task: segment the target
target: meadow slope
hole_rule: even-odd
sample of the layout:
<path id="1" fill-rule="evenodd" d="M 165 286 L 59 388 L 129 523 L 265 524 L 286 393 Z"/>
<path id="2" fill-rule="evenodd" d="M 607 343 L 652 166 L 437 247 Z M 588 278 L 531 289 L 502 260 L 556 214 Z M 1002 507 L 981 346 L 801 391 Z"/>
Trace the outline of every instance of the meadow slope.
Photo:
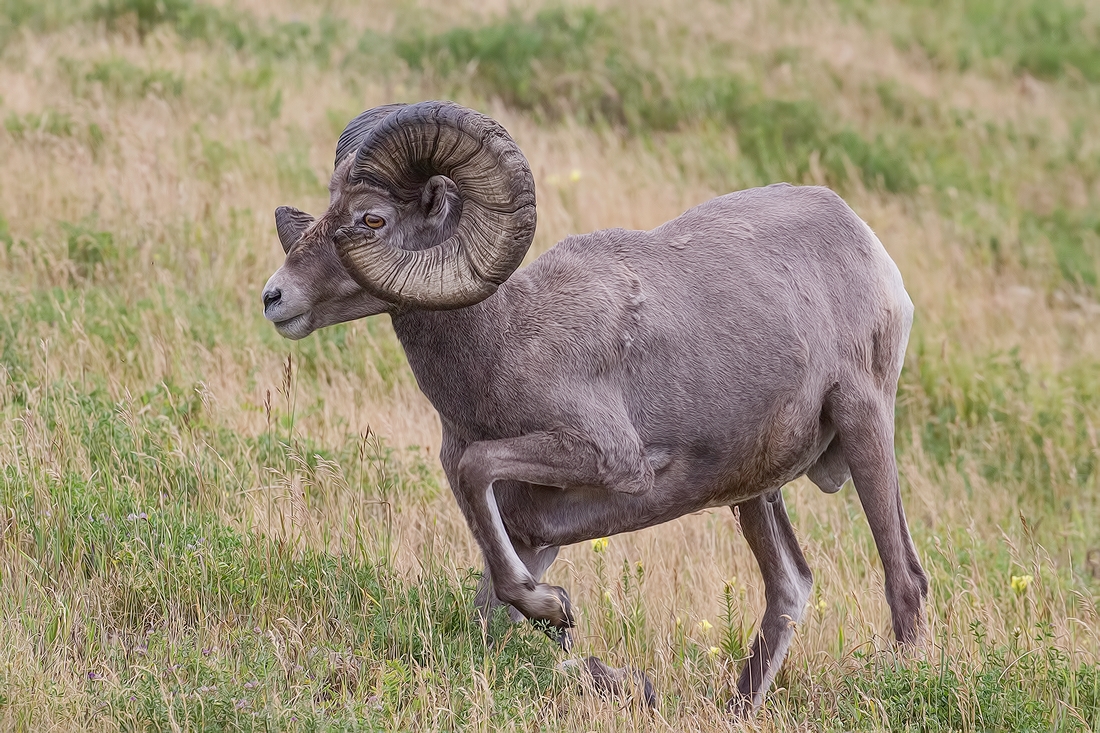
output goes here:
<path id="1" fill-rule="evenodd" d="M 892 650 L 879 561 L 854 490 L 827 497 L 802 479 L 784 491 L 816 585 L 785 667 L 751 730 L 1100 731 L 1100 134 L 1100 9 L 1082 0 L 594 0 L 516 9 L 508 2 L 261 0 L 0 0 L 0 728 L 7 730 L 727 730 L 725 704 L 763 603 L 763 584 L 731 511 L 707 511 L 647 531 L 565 549 L 548 575 L 569 591 L 580 614 L 577 651 L 647 669 L 660 694 L 656 712 L 582 695 L 554 669 L 562 655 L 534 628 L 494 623 L 492 645 L 469 615 L 480 559 L 437 465 L 439 422 L 417 388 L 386 317 L 332 327 L 294 344 L 281 339 L 260 312 L 259 289 L 282 260 L 271 215 L 278 204 L 323 211 L 336 136 L 353 114 L 380 103 L 447 97 L 495 115 L 516 138 L 536 172 L 539 222 L 532 258 L 566 235 L 611 226 L 650 228 L 719 193 L 780 180 L 834 186 L 871 225 L 899 265 L 918 313 L 899 390 L 896 443 L 906 513 L 931 582 L 928 643 L 901 657 Z"/>

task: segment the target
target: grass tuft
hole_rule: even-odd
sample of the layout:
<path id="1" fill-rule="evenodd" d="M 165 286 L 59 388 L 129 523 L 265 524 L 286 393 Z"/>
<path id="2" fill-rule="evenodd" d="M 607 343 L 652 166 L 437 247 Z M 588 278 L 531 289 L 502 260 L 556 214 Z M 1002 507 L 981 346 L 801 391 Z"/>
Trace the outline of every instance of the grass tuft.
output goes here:
<path id="1" fill-rule="evenodd" d="M 277 204 L 323 212 L 333 140 L 358 110 L 386 102 L 449 97 L 498 117 L 526 151 L 539 191 L 537 253 L 570 233 L 614 226 L 648 230 L 715 194 L 780 179 L 835 186 L 869 223 L 898 263 L 918 313 L 899 392 L 896 443 L 905 511 L 930 582 L 928 644 L 895 654 L 874 541 L 852 487 L 828 497 L 803 480 L 785 487 L 785 500 L 816 580 L 786 664 L 754 730 L 1097 730 L 1100 723 L 1100 375 L 1097 84 L 1092 68 L 1098 16 L 1086 2 L 893 0 L 814 3 L 549 4 L 493 15 L 471 0 L 432 9 L 185 0 L 0 0 L 0 456 L 0 728 L 18 730 L 718 730 L 766 598 L 733 512 L 719 508 L 644 531 L 565 548 L 546 579 L 567 589 L 579 614 L 575 653 L 645 670 L 657 687 L 658 716 L 582 693 L 552 671 L 563 657 L 537 629 L 494 618 L 486 635 L 470 613 L 480 556 L 436 460 L 440 428 L 385 317 L 334 326 L 290 344 L 263 319 L 258 292 L 283 259 L 270 216 Z"/>

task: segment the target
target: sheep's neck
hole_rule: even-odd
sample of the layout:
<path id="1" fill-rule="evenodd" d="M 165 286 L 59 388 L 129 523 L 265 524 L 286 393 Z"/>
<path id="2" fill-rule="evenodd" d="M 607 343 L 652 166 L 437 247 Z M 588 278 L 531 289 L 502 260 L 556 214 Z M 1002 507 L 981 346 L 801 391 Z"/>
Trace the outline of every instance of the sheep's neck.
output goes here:
<path id="1" fill-rule="evenodd" d="M 502 301 L 502 293 L 498 291 L 494 296 L 473 306 L 449 311 L 409 311 L 392 316 L 393 327 L 420 388 L 440 414 L 441 418 L 453 425 L 475 420 L 481 400 L 490 393 L 494 367 L 498 364 L 507 328 L 507 308 Z"/>

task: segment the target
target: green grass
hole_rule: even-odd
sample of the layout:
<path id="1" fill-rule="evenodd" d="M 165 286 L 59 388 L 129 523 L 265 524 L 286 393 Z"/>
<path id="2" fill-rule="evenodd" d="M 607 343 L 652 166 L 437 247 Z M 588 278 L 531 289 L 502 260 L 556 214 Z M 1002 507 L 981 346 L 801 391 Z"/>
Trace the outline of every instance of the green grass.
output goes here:
<path id="1" fill-rule="evenodd" d="M 1032 216 L 1025 222 L 1031 237 L 1048 241 L 1060 272 L 1067 281 L 1091 289 L 1097 287 L 1097 275 L 1100 264 L 1100 217 L 1090 213 L 1058 209 L 1046 216 Z"/>
<path id="2" fill-rule="evenodd" d="M 90 225 L 62 222 L 61 226 L 66 236 L 68 259 L 74 264 L 79 275 L 85 278 L 95 277 L 98 271 L 100 275 L 112 268 L 113 262 L 119 255 L 113 236 L 110 232 L 97 230 Z"/>
<path id="3" fill-rule="evenodd" d="M 132 97 L 143 97 L 149 94 L 166 98 L 179 97 L 183 91 L 183 81 L 180 76 L 167 71 L 155 69 L 147 71 L 122 58 L 109 58 L 94 64 L 91 70 L 86 73 L 85 81 L 101 85 L 103 90 L 119 98 Z"/>
<path id="4" fill-rule="evenodd" d="M 552 671 L 562 656 L 538 630 L 494 620 L 490 639 L 470 617 L 477 557 L 436 462 L 417 441 L 437 431 L 386 319 L 334 326 L 290 346 L 261 318 L 257 291 L 278 261 L 269 210 L 281 203 L 323 208 L 332 141 L 364 103 L 446 96 L 483 109 L 503 109 L 531 155 L 540 195 L 540 236 L 551 242 L 581 221 L 652 226 L 650 212 L 695 203 L 699 197 L 781 179 L 834 185 L 872 222 L 901 266 L 919 311 L 899 391 L 896 440 L 906 512 L 931 582 L 931 644 L 910 655 L 891 651 L 873 540 L 853 490 L 828 498 L 803 483 L 787 489 L 789 508 L 818 580 L 788 663 L 755 726 L 761 730 L 1100 731 L 1100 664 L 1095 636 L 1100 590 L 1100 354 L 1094 337 L 1100 272 L 1097 15 L 1083 3 L 913 1 L 763 4 L 745 40 L 676 7 L 550 5 L 493 15 L 430 15 L 410 5 L 352 24 L 332 5 L 307 6 L 304 20 L 187 0 L 0 1 L 0 72 L 14 81 L 0 100 L 0 149 L 12 162 L 0 176 L 0 728 L 121 730 L 717 729 L 761 608 L 760 582 L 727 511 L 613 541 L 605 552 L 568 548 L 554 570 L 582 612 L 578 648 L 655 676 L 661 717 L 646 717 L 626 704 L 593 702 Z M 901 72 L 841 64 L 800 25 L 803 10 L 864 53 L 891 41 L 901 52 Z"/>
<path id="5" fill-rule="evenodd" d="M 759 180 L 800 179 L 807 173 L 809 155 L 817 150 L 833 184 L 847 181 L 846 164 L 852 164 L 865 183 L 892 191 L 910 190 L 916 183 L 908 168 L 904 149 L 886 143 L 881 137 L 869 142 L 856 131 L 838 124 L 811 99 L 768 99 L 755 85 L 736 75 L 698 76 L 655 65 L 640 54 L 637 45 L 647 46 L 654 41 L 632 37 L 620 31 L 625 17 L 619 12 L 601 13 L 592 8 L 565 9 L 552 6 L 529 19 L 514 11 L 499 21 L 480 26 L 455 28 L 436 35 L 415 33 L 394 41 L 395 53 L 414 70 L 440 76 L 451 83 L 470 83 L 478 93 L 500 99 L 510 106 L 553 118 L 570 115 L 584 122 L 617 125 L 639 134 L 681 131 L 705 125 L 718 126 L 735 133 L 741 150 Z"/>
<path id="6" fill-rule="evenodd" d="M 977 66 L 988 68 L 993 63 L 1005 65 L 1013 73 L 1028 73 L 1041 78 L 1051 79 L 1078 75 L 1091 82 L 1100 81 L 1100 48 L 1097 44 L 1100 20 L 1094 12 L 1088 12 L 1089 4 L 1072 0 L 1015 0 L 1008 2 L 993 0 L 906 0 L 892 10 L 892 19 L 861 0 L 846 0 L 842 3 L 863 20 L 887 26 L 898 44 L 904 48 L 917 47 L 941 65 L 962 70 Z"/>
<path id="7" fill-rule="evenodd" d="M 873 90 L 890 121 L 872 135 L 843 123 L 822 99 L 767 96 L 756 79 L 732 72 L 702 75 L 659 63 L 638 50 L 660 43 L 646 24 L 636 28 L 617 10 L 550 7 L 529 17 L 515 12 L 483 25 L 455 28 L 435 34 L 417 30 L 374 46 L 376 59 L 392 51 L 414 71 L 462 95 L 464 89 L 550 120 L 571 116 L 586 124 L 611 124 L 635 134 L 656 137 L 655 144 L 679 147 L 678 137 L 714 139 L 706 176 L 719 189 L 784 180 L 806 180 L 815 159 L 826 183 L 845 191 L 854 177 L 867 187 L 898 193 L 911 192 L 922 183 L 942 192 L 964 192 L 982 200 L 1005 200 L 1004 221 L 1010 221 L 1018 202 L 1001 177 L 1023 171 L 1024 166 L 1005 167 L 1006 159 L 1064 165 L 1060 158 L 1075 155 L 1079 142 L 1062 151 L 1040 136 L 1016 132 L 1011 123 L 978 120 L 970 113 L 935 104 L 887 81 Z M 912 3 L 904 7 L 930 23 L 939 23 L 943 10 L 959 27 L 956 32 L 983 44 L 982 57 L 1005 58 L 1006 49 L 1021 49 L 1020 69 L 1045 53 L 1078 53 L 1072 49 L 1100 49 L 1100 43 L 1081 40 L 1097 30 L 1077 7 L 1016 3 L 1000 12 L 992 5 L 947 3 L 943 7 Z M 1050 277 L 1095 288 L 1096 250 L 1082 211 L 1070 211 L 1045 220 L 1056 225 L 1053 235 L 1028 226 L 1017 237 L 990 231 L 984 242 L 997 241 L 995 256 L 1019 262 L 1032 269 L 1047 269 Z M 1075 160 L 1072 167 L 1091 178 L 1100 173 L 1100 161 L 1094 158 Z M 967 202 L 944 196 L 942 207 L 956 217 Z M 693 51 L 674 38 L 672 48 L 687 58 Z M 737 154 L 730 156 L 727 140 L 735 135 Z"/>
<path id="8" fill-rule="evenodd" d="M 40 113 L 30 113 L 23 115 L 12 113 L 5 118 L 4 127 L 13 137 L 22 139 L 29 135 L 39 133 L 59 138 L 72 136 L 74 129 L 74 124 L 69 114 L 50 111 L 45 111 Z"/>
<path id="9" fill-rule="evenodd" d="M 549 643 L 535 630 L 505 633 L 502 619 L 494 629 L 501 638 L 489 655 L 484 634 L 472 615 L 472 585 L 453 578 L 429 555 L 415 584 L 397 576 L 388 563 L 385 508 L 366 497 L 407 490 L 400 484 L 383 486 L 369 476 L 397 474 L 387 450 L 367 455 L 365 467 L 359 463 L 362 445 L 333 453 L 280 442 L 274 433 L 248 439 L 207 423 L 198 394 L 166 385 L 126 402 L 114 402 L 101 390 L 54 382 L 43 402 L 34 406 L 44 431 L 59 438 L 61 465 L 46 467 L 28 450 L 0 473 L 0 504 L 10 516 L 0 547 L 4 567 L 24 569 L 9 580 L 0 612 L 34 636 L 34 665 L 72 664 L 86 680 L 87 716 L 128 721 L 144 729 L 162 729 L 175 720 L 192 729 L 353 729 L 421 715 L 434 715 L 442 727 L 461 728 L 468 711 L 460 694 L 449 712 L 420 710 L 403 686 L 423 677 L 453 685 L 456 692 L 475 684 L 474 673 L 497 680 L 495 702 L 505 710 L 518 698 L 544 695 L 554 687 Z M 259 535 L 239 519 L 233 491 L 257 479 L 255 471 L 285 470 L 292 464 L 310 473 L 331 470 L 359 483 L 365 495 L 345 554 L 316 552 L 289 537 L 276 541 Z M 34 709 L 20 708 L 4 716 L 19 727 L 37 727 Z M 22 681 L 1 666 L 0 681 L 10 697 L 18 697 Z M 319 487 L 304 499 L 312 505 L 334 500 Z"/>
<path id="10" fill-rule="evenodd" d="M 1100 671 L 1095 667 L 1074 667 L 1056 654 L 1025 654 L 1023 649 L 983 647 L 981 659 L 960 663 L 942 658 L 938 663 L 906 663 L 890 653 L 857 656 L 837 695 L 845 700 L 836 711 L 823 709 L 813 678 L 801 679 L 789 703 L 821 730 L 834 731 L 865 729 L 924 732 L 965 730 L 1034 732 L 1056 730 L 1091 730 L 1100 724 L 1100 716 L 1094 712 L 1090 718 L 1076 720 L 1059 707 L 1063 700 L 1078 710 L 1097 711 L 1100 707 Z"/>
<path id="11" fill-rule="evenodd" d="M 93 720 L 119 720 L 155 730 L 180 720 L 197 729 L 352 729 L 364 723 L 391 728 L 426 714 L 409 688 L 476 687 L 475 673 L 489 677 L 498 714 L 520 719 L 532 714 L 523 701 L 558 695 L 553 647 L 533 628 L 507 632 L 502 619 L 494 629 L 507 645 L 490 649 L 470 614 L 473 577 L 456 578 L 446 559 L 423 556 L 424 571 L 412 583 L 389 565 L 389 497 L 437 497 L 439 485 L 428 468 L 354 434 L 327 446 L 302 444 L 286 394 L 275 396 L 269 430 L 250 438 L 218 424 L 196 387 L 164 383 L 119 401 L 94 383 L 47 382 L 35 355 L 24 350 L 8 355 L 4 413 L 36 415 L 11 437 L 26 447 L 0 479 L 0 503 L 12 518 L 0 549 L 8 568 L 20 568 L 5 615 L 40 633 L 34 662 L 46 671 L 62 656 L 89 677 L 81 703 Z M 905 457 L 913 430 L 921 430 L 922 452 L 949 466 L 975 465 L 989 485 L 1029 488 L 1016 505 L 1030 517 L 1067 516 L 1069 523 L 1038 528 L 1039 541 L 1060 541 L 1067 529 L 1080 533 L 1072 548 L 1095 546 L 1095 502 L 1062 514 L 1075 490 L 1096 485 L 1087 425 L 1092 418 L 1091 374 L 1031 375 L 1012 354 L 993 355 L 984 362 L 941 363 L 917 344 L 902 389 L 899 444 Z M 1062 700 L 1096 726 L 1098 668 L 1066 658 L 1043 634 L 1050 608 L 1033 607 L 1003 586 L 998 603 L 1018 609 L 1021 636 L 1011 648 L 979 639 L 979 656 L 933 662 L 856 652 L 835 687 L 824 691 L 813 667 L 792 667 L 781 681 L 786 716 L 819 721 L 822 729 L 1004 730 L 1085 730 L 1063 712 Z M 600 562 L 589 622 L 613 659 L 652 668 L 661 664 L 663 624 L 646 605 L 646 572 L 640 564 L 606 565 Z M 334 541 L 342 553 L 319 552 L 303 542 L 250 528 L 247 489 L 296 472 L 306 477 L 303 500 L 313 511 L 340 505 L 353 485 L 361 505 Z M 125 306 L 90 280 L 76 299 L 59 290 L 13 312 L 7 324 L 64 322 L 82 307 L 85 332 L 121 356 L 141 348 L 143 320 L 167 307 L 150 299 Z M 728 694 L 717 667 L 744 654 L 754 621 L 743 594 L 728 586 L 724 615 L 716 624 L 718 659 L 682 625 L 673 639 L 671 668 L 705 686 L 704 695 L 718 702 Z M 1023 573 L 1010 553 L 961 533 L 947 542 L 954 552 L 924 557 L 941 604 L 968 592 L 967 570 L 988 576 Z M 345 329 L 335 329 L 302 344 L 295 380 L 317 380 L 317 365 L 345 353 Z M 1086 567 L 1054 568 L 1044 582 L 1073 589 Z M 461 729 L 470 710 L 456 704 L 438 721 L 442 728 Z M 1057 444 L 1071 462 L 1051 466 L 1040 442 Z M 33 710 L 8 708 L 18 726 L 35 726 Z M 868 530 L 861 525 L 847 541 L 872 552 Z M 801 528 L 813 537 L 834 535 L 835 524 Z M 42 435 L 55 436 L 53 463 L 39 445 Z M 19 700 L 20 683 L 0 669 L 0 677 Z M 210 333 L 231 332 L 229 323 L 214 320 Z M 9 329 L 3 342 L 19 345 L 19 334 Z M 676 706 L 675 689 L 664 704 Z"/>
<path id="12" fill-rule="evenodd" d="M 972 462 L 983 477 L 998 483 L 1010 482 L 1027 488 L 1033 495 L 1050 499 L 1055 487 L 1076 483 L 1084 488 L 1093 484 L 1098 467 L 1090 433 L 1095 407 L 1100 401 L 1091 363 L 1077 365 L 1053 374 L 1036 373 L 1024 367 L 1017 351 L 943 360 L 940 351 L 930 352 L 928 344 L 918 341 L 913 345 L 909 371 L 901 386 L 899 423 L 920 431 L 922 449 L 942 463 L 954 462 L 959 465 Z M 1058 445 L 1060 454 L 1056 459 L 1043 449 L 1045 444 Z M 993 436 L 1007 438 L 1004 444 Z M 1003 451 L 989 449 L 994 446 L 1003 447 Z"/>

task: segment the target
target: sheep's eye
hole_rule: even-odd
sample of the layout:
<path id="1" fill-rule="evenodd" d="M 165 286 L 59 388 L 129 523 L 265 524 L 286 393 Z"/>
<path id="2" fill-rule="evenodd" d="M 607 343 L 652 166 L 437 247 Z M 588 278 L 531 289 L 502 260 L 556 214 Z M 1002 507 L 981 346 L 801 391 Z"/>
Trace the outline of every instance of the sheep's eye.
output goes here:
<path id="1" fill-rule="evenodd" d="M 385 220 L 375 215 L 368 214 L 364 216 L 363 222 L 366 226 L 372 229 L 378 229 L 385 225 Z"/>

